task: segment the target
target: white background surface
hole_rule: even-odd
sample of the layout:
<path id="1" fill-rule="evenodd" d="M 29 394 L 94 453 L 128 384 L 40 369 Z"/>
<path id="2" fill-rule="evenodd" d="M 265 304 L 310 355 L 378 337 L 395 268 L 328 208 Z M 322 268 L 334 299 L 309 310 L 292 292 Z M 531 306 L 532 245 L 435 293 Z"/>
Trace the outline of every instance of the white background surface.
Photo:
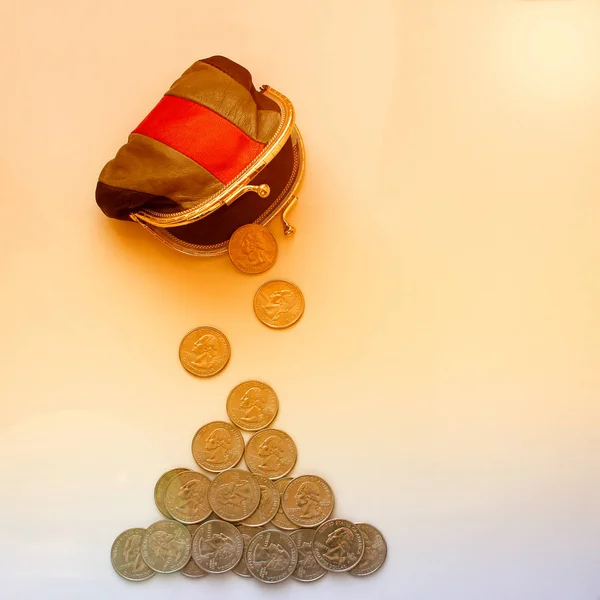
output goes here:
<path id="1" fill-rule="evenodd" d="M 595 0 L 434 0 L 263 2 L 4 0 L 0 25 L 3 91 L 0 97 L 2 213 L 2 307 L 0 459 L 0 597 L 7 599 L 259 598 L 356 598 L 428 600 L 593 600 L 600 598 L 599 268 L 600 254 L 600 4 Z M 174 79 L 198 58 L 224 54 L 250 68 L 257 84 L 268 83 L 293 99 L 308 151 L 307 176 L 293 220 L 299 233 L 290 241 L 273 225 L 281 249 L 278 263 L 267 276 L 245 277 L 225 259 L 196 260 L 171 252 L 132 224 L 109 222 L 94 205 L 97 174 Z M 193 465 L 189 442 L 203 423 L 225 417 L 225 399 L 231 387 L 250 377 L 269 381 L 278 392 L 282 406 L 276 425 L 294 436 L 300 452 L 296 473 L 311 472 L 327 477 L 337 496 L 336 515 L 376 524 L 388 538 L 389 560 L 377 575 L 362 580 L 335 574 L 311 586 L 292 582 L 270 587 L 230 575 L 190 581 L 175 573 L 138 585 L 121 580 L 110 568 L 109 547 L 122 529 L 150 524 L 159 517 L 151 496 L 156 478 L 168 468 Z M 223 329 L 233 345 L 232 362 L 220 376 L 203 382 L 185 374 L 177 360 L 178 343 L 187 330 L 205 323 Z M 250 303 L 255 288 L 272 276 L 288 278 L 301 286 L 308 302 L 304 320 L 293 330 L 273 333 L 255 320 Z"/>

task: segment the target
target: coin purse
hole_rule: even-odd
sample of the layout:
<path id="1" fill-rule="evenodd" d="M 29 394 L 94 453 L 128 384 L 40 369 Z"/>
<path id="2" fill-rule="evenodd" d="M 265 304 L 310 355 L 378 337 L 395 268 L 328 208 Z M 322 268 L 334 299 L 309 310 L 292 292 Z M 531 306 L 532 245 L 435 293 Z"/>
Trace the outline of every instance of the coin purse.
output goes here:
<path id="1" fill-rule="evenodd" d="M 96 202 L 107 217 L 135 221 L 168 246 L 189 255 L 208 256 L 226 253 L 229 239 L 238 227 L 251 223 L 265 224 L 280 215 L 286 236 L 295 231 L 287 220 L 287 214 L 297 199 L 296 192 L 304 173 L 304 150 L 301 137 L 296 125 L 293 105 L 285 96 L 267 85 L 255 90 L 249 70 L 225 57 L 215 56 L 196 62 L 179 77 L 100 173 L 96 191 Z"/>

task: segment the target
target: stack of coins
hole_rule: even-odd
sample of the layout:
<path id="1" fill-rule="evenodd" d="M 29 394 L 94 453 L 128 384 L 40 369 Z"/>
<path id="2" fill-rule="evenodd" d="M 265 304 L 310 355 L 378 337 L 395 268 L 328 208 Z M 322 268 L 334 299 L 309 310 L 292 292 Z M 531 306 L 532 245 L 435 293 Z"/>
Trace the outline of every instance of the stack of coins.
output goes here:
<path id="1" fill-rule="evenodd" d="M 328 483 L 317 475 L 288 476 L 296 464 L 297 448 L 292 438 L 285 432 L 271 426 L 279 411 L 279 400 L 272 387 L 260 381 L 247 381 L 236 386 L 229 395 L 226 406 L 229 421 L 214 421 L 201 427 L 192 439 L 192 456 L 203 472 L 180 467 L 170 470 L 159 478 L 153 491 L 157 508 L 166 517 L 145 528 L 128 529 L 115 539 L 111 552 L 112 565 L 119 575 L 133 581 L 147 580 L 156 573 L 172 573 L 178 571 L 184 576 L 198 578 L 229 571 L 267 583 L 277 583 L 290 578 L 305 582 L 316 581 L 329 572 L 346 572 L 358 576 L 370 575 L 380 568 L 386 557 L 386 543 L 381 533 L 372 525 L 332 517 L 335 503 L 334 494 Z M 190 367 L 204 371 L 219 367 L 207 361 Z M 247 469 L 239 468 L 243 457 Z M 213 333 L 200 332 L 195 338 Z"/>

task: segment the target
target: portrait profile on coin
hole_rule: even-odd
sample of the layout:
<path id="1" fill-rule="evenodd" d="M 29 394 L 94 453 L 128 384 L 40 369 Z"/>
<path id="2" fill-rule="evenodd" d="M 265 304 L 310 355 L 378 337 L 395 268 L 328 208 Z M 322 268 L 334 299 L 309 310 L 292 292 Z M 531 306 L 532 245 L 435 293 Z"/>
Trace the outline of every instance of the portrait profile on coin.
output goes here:
<path id="1" fill-rule="evenodd" d="M 289 554 L 280 544 L 270 543 L 267 547 L 257 546 L 255 547 L 254 556 L 254 561 L 258 564 L 263 566 L 273 571 L 280 571 L 287 568 L 290 558 Z"/>
<path id="2" fill-rule="evenodd" d="M 285 454 L 286 450 L 284 442 L 278 437 L 274 436 L 269 436 L 259 447 L 258 454 L 261 458 L 259 467 L 267 471 L 277 471 L 281 466 L 281 461 Z"/>
<path id="3" fill-rule="evenodd" d="M 177 509 L 182 510 L 192 510 L 192 512 L 197 512 L 206 495 L 206 487 L 203 482 L 196 480 L 192 480 L 182 485 L 177 495 Z"/>
<path id="4" fill-rule="evenodd" d="M 140 573 L 146 570 L 147 566 L 144 562 L 141 555 L 141 543 L 142 535 L 134 535 L 128 538 L 127 538 L 123 547 L 123 557 L 126 561 L 120 565 L 123 568 L 129 569 L 134 574 Z"/>
<path id="5" fill-rule="evenodd" d="M 156 556 L 161 558 L 172 559 L 177 563 L 186 552 L 187 548 L 185 540 L 179 539 L 173 534 L 163 531 L 158 530 L 158 531 L 153 532 L 149 538 L 149 548 Z"/>
<path id="6" fill-rule="evenodd" d="M 232 439 L 230 434 L 225 428 L 215 428 L 206 439 L 205 447 L 208 452 L 207 462 L 216 463 L 222 463 L 226 461 L 228 454 L 232 447 Z"/>
<path id="7" fill-rule="evenodd" d="M 216 560 L 228 559 L 235 552 L 235 545 L 232 539 L 222 532 L 217 532 L 212 534 L 209 538 L 200 538 L 200 549 L 202 556 Z"/>
<path id="8" fill-rule="evenodd" d="M 252 387 L 245 392 L 242 397 L 240 403 L 240 408 L 243 412 L 243 414 L 240 418 L 245 424 L 252 425 L 258 422 L 262 417 L 262 412 L 265 407 L 267 397 L 259 387 Z"/>
<path id="9" fill-rule="evenodd" d="M 240 248 L 242 254 L 247 265 L 257 267 L 263 264 L 271 261 L 271 250 L 269 240 L 261 230 L 250 229 L 244 233 Z"/>
<path id="10" fill-rule="evenodd" d="M 323 555 L 331 562 L 340 565 L 344 564 L 346 561 L 354 540 L 354 533 L 347 527 L 343 526 L 336 529 L 330 533 L 325 542 L 328 549 Z"/>
<path id="11" fill-rule="evenodd" d="M 303 518 L 311 518 L 320 517 L 322 513 L 319 503 L 321 499 L 319 487 L 310 481 L 305 481 L 299 488 L 295 495 L 296 505 L 302 508 L 300 515 Z"/>
<path id="12" fill-rule="evenodd" d="M 285 317 L 294 306 L 296 301 L 296 297 L 292 291 L 288 289 L 281 289 L 273 292 L 267 296 L 267 302 L 264 306 L 265 311 L 272 321 L 276 323 L 281 319 Z"/>
<path id="13" fill-rule="evenodd" d="M 194 358 L 192 362 L 194 365 L 204 369 L 209 369 L 213 367 L 217 360 L 219 352 L 219 343 L 216 337 L 211 334 L 204 334 L 193 344 L 192 349 L 194 354 Z"/>
<path id="14" fill-rule="evenodd" d="M 234 481 L 220 485 L 216 492 L 216 499 L 220 504 L 232 506 L 236 506 L 241 504 L 245 501 L 251 500 L 253 496 L 253 492 L 248 482 L 235 483 Z"/>

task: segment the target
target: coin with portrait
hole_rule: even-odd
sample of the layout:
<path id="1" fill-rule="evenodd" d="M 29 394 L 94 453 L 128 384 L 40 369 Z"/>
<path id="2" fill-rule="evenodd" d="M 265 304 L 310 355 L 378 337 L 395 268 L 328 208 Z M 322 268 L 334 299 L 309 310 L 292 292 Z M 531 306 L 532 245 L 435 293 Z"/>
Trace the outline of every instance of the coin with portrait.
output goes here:
<path id="1" fill-rule="evenodd" d="M 145 530 L 141 543 L 141 554 L 144 561 L 152 570 L 162 573 L 171 573 L 179 570 L 187 564 L 191 554 L 191 535 L 185 526 L 173 520 L 163 520 L 153 524 Z"/>
<path id="2" fill-rule="evenodd" d="M 215 421 L 205 425 L 196 432 L 192 442 L 192 454 L 198 465 L 210 472 L 221 472 L 236 465 L 241 459 L 244 452 L 244 441 L 240 431 L 229 423 L 222 421 Z"/>
<path id="3" fill-rule="evenodd" d="M 257 527 L 265 525 L 275 517 L 280 505 L 280 495 L 274 483 L 269 479 L 261 475 L 253 474 L 253 476 L 258 483 L 260 488 L 260 500 L 258 508 L 250 516 L 243 520 L 242 524 L 252 527 Z"/>
<path id="4" fill-rule="evenodd" d="M 201 524 L 195 532 L 192 542 L 192 556 L 196 563 L 207 573 L 224 573 L 234 568 L 242 558 L 244 550 L 244 541 L 241 534 L 233 524 L 220 520 L 210 520 Z"/>
<path id="5" fill-rule="evenodd" d="M 191 556 L 188 562 L 179 572 L 183 575 L 189 578 L 200 578 L 204 577 L 208 574 L 200 568 Z M 193 539 L 195 532 L 199 526 L 197 523 L 192 525 L 188 525 L 186 526 L 189 532 Z"/>
<path id="6" fill-rule="evenodd" d="M 253 305 L 255 313 L 259 320 L 268 327 L 279 329 L 290 327 L 302 317 L 305 307 L 304 297 L 299 287 L 289 281 L 275 280 L 266 283 L 259 288 L 255 295 Z"/>
<path id="7" fill-rule="evenodd" d="M 142 538 L 146 530 L 142 528 L 133 528 L 125 531 L 116 538 L 111 549 L 111 563 L 116 572 L 122 577 L 131 581 L 144 581 L 152 577 L 156 573 L 143 561 L 141 553 L 141 544 Z"/>
<path id="8" fill-rule="evenodd" d="M 387 554 L 387 547 L 385 539 L 379 530 L 370 524 L 364 523 L 357 523 L 356 525 L 363 537 L 365 548 L 363 556 L 359 562 L 349 573 L 356 576 L 366 576 L 374 573 L 382 566 L 385 561 Z"/>
<path id="9" fill-rule="evenodd" d="M 189 470 L 185 468 L 175 468 L 163 474 L 156 483 L 154 491 L 154 497 L 155 503 L 160 512 L 167 518 L 171 518 L 171 517 L 164 503 L 164 495 L 169 483 L 175 475 Z"/>
<path id="10" fill-rule="evenodd" d="M 233 264 L 241 271 L 247 274 L 258 274 L 266 271 L 273 266 L 277 257 L 277 243 L 273 235 L 265 226 L 257 224 L 249 224 L 241 227 L 236 230 L 231 237 L 228 246 L 228 253 Z"/>
<path id="11" fill-rule="evenodd" d="M 325 522 L 317 528 L 313 542 L 313 552 L 316 560 L 325 570 L 340 572 L 348 571 L 358 564 L 364 553 L 364 541 L 359 529 L 354 523 L 344 519 L 334 519 Z"/>
<path id="12" fill-rule="evenodd" d="M 294 479 L 286 488 L 282 498 L 283 511 L 292 522 L 301 527 L 313 527 L 322 523 L 330 517 L 334 507 L 334 495 L 328 483 L 320 477 L 312 475 L 304 475 Z"/>
<path id="13" fill-rule="evenodd" d="M 297 457 L 297 448 L 291 437 L 283 431 L 275 429 L 264 429 L 253 435 L 248 442 L 244 453 L 245 461 L 250 471 L 273 480 L 280 478 L 288 474 L 295 465 Z"/>
<path id="14" fill-rule="evenodd" d="M 185 336 L 180 344 L 179 355 L 182 366 L 189 372 L 199 377 L 209 377 L 217 374 L 226 366 L 230 359 L 231 351 L 229 342 L 225 335 L 217 329 L 205 326 L 194 329 Z"/>
<path id="15" fill-rule="evenodd" d="M 289 535 L 296 545 L 298 552 L 298 560 L 296 568 L 292 576 L 295 580 L 306 582 L 316 581 L 325 575 L 327 571 L 317 563 L 313 553 L 313 541 L 315 534 L 315 530 L 311 529 L 300 529 L 290 533 Z"/>
<path id="16" fill-rule="evenodd" d="M 271 386 L 259 381 L 248 381 L 240 384 L 231 391 L 227 400 L 227 412 L 230 419 L 237 427 L 249 431 L 257 431 L 266 427 L 274 420 L 277 414 L 279 405 L 278 398 Z"/>
<path id="17" fill-rule="evenodd" d="M 246 553 L 246 563 L 250 574 L 261 581 L 267 583 L 277 583 L 283 581 L 292 575 L 297 565 L 298 554 L 296 546 L 288 534 L 272 529 L 268 529 L 254 536 L 249 543 Z"/>
<path id="18" fill-rule="evenodd" d="M 222 519 L 229 521 L 240 521 L 250 516 L 258 507 L 260 500 L 260 486 L 252 474 L 247 471 L 239 469 L 229 469 L 218 474 L 209 486 L 208 497 L 210 506 L 215 514 Z"/>
<path id="19" fill-rule="evenodd" d="M 293 479 L 290 477 L 286 477 L 273 482 L 280 496 L 280 504 L 276 513 L 271 522 L 275 526 L 286 531 L 290 531 L 298 529 L 298 526 L 290 521 L 283 511 L 281 499 L 286 488 Z"/>
<path id="20" fill-rule="evenodd" d="M 233 572 L 243 577 L 253 577 L 248 570 L 245 558 L 246 552 L 251 539 L 258 533 L 266 529 L 263 527 L 253 528 L 243 525 L 238 525 L 237 528 L 244 540 L 244 554 L 238 564 L 233 568 Z"/>
<path id="21" fill-rule="evenodd" d="M 193 471 L 186 471 L 176 475 L 171 480 L 165 493 L 165 505 L 171 517 L 184 524 L 192 524 L 201 522 L 210 515 L 211 509 L 208 500 L 208 491 L 211 481 L 204 474 Z"/>

